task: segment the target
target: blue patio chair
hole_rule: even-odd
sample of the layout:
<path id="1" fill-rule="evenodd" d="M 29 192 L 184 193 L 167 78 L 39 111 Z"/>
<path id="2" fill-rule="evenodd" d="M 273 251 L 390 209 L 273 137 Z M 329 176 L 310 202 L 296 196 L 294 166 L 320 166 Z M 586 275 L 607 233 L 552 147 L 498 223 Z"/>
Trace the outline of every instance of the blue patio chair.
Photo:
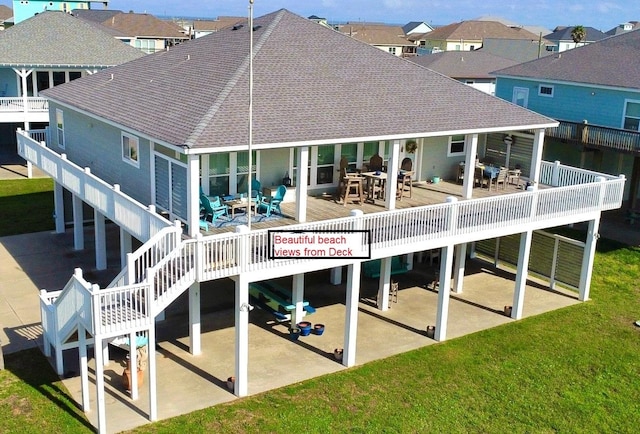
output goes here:
<path id="1" fill-rule="evenodd" d="M 200 196 L 201 217 L 200 220 L 201 220 L 200 227 L 207 226 L 207 221 L 213 223 L 218 218 L 222 216 L 228 216 L 228 209 L 227 205 L 223 204 L 221 200 L 217 195 L 214 199 L 210 199 L 202 193 Z"/>
<path id="2" fill-rule="evenodd" d="M 281 216 L 282 214 L 280 204 L 284 199 L 284 197 L 287 191 L 286 187 L 283 185 L 281 185 L 277 188 L 275 196 L 265 196 L 258 202 L 257 207 L 258 212 L 264 207 L 266 211 L 266 216 L 269 217 L 272 211 L 277 211 Z"/>

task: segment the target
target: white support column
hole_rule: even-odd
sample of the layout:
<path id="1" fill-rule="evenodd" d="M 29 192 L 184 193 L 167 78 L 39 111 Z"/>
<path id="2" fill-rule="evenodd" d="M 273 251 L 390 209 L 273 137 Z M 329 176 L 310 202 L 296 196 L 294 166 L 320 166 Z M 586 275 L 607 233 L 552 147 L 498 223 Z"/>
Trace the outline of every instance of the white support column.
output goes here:
<path id="1" fill-rule="evenodd" d="M 472 196 L 473 187 L 475 171 L 475 163 L 477 156 L 478 138 L 478 134 L 470 134 L 465 136 L 466 145 L 465 164 L 462 195 L 464 199 L 470 199 Z"/>
<path id="2" fill-rule="evenodd" d="M 31 179 L 32 177 L 33 179 L 33 165 L 31 161 L 27 161 L 27 178 Z"/>
<path id="3" fill-rule="evenodd" d="M 455 254 L 453 282 L 453 292 L 458 294 L 463 292 L 463 283 L 465 268 L 466 258 L 467 244 L 463 243 L 455 246 Z"/>
<path id="4" fill-rule="evenodd" d="M 379 285 L 377 297 L 377 306 L 381 311 L 385 311 L 389 309 L 389 301 L 390 283 L 391 271 L 392 257 L 381 258 L 380 267 L 380 272 Z"/>
<path id="5" fill-rule="evenodd" d="M 96 383 L 96 403 L 98 414 L 98 433 L 107 433 L 106 420 L 105 386 L 104 378 L 103 353 L 99 350 L 102 346 L 102 338 L 94 337 L 95 360 L 96 366 L 95 365 Z"/>
<path id="6" fill-rule="evenodd" d="M 107 267 L 107 252 L 106 239 L 105 216 L 96 209 L 94 209 L 94 221 L 95 223 L 94 228 L 95 248 L 96 270 L 105 270 Z"/>
<path id="7" fill-rule="evenodd" d="M 344 366 L 350 367 L 355 365 L 356 357 L 357 331 L 358 309 L 360 285 L 361 262 L 356 262 L 348 266 L 347 271 L 346 306 L 345 330 L 343 358 L 342 362 Z"/>
<path id="8" fill-rule="evenodd" d="M 199 181 L 200 171 L 199 156 L 196 154 L 188 154 L 187 177 L 187 189 L 188 193 L 187 210 L 187 217 L 188 231 L 189 235 L 193 237 L 199 233 L 199 216 L 200 204 L 199 199 L 200 179 Z"/>
<path id="9" fill-rule="evenodd" d="M 342 282 L 342 267 L 335 267 L 330 270 L 330 283 L 333 285 L 340 285 Z"/>
<path id="10" fill-rule="evenodd" d="M 54 182 L 54 215 L 55 227 L 56 233 L 60 234 L 65 232 L 64 209 L 64 202 L 63 187 L 59 182 Z"/>
<path id="11" fill-rule="evenodd" d="M 599 238 L 599 233 L 598 233 L 600 221 L 600 217 L 596 218 L 596 219 L 589 221 L 588 229 L 586 239 L 586 244 L 584 249 L 581 270 L 579 288 L 579 294 L 578 299 L 581 301 L 585 301 L 589 300 L 591 278 L 592 278 L 593 263 L 595 255 L 597 241 Z"/>
<path id="12" fill-rule="evenodd" d="M 121 268 L 127 267 L 127 255 L 132 252 L 132 236 L 121 226 L 119 231 L 120 235 L 120 248 Z"/>
<path id="13" fill-rule="evenodd" d="M 28 107 L 28 95 L 27 91 L 28 89 L 27 82 L 27 78 L 33 71 L 33 69 L 28 70 L 24 68 L 19 70 L 14 68 L 14 72 L 16 72 L 21 79 L 22 87 L 23 110 L 24 118 L 24 127 L 25 131 L 30 131 L 30 126 L 28 112 L 29 114 Z"/>
<path id="14" fill-rule="evenodd" d="M 309 151 L 309 147 L 298 148 L 297 157 L 296 198 L 296 220 L 299 222 L 306 222 L 307 204 L 307 193 L 308 171 Z"/>
<path id="15" fill-rule="evenodd" d="M 241 273 L 235 281 L 235 364 L 235 395 L 239 397 L 243 397 L 248 395 L 248 339 L 249 317 L 249 310 L 248 306 L 249 300 L 249 281 Z"/>
<path id="16" fill-rule="evenodd" d="M 540 180 L 540 172 L 544 142 L 544 137 L 545 129 L 537 129 L 535 133 L 533 144 L 532 156 L 531 161 L 530 174 L 529 178 L 535 190 L 536 189 Z"/>
<path id="17" fill-rule="evenodd" d="M 394 140 L 391 149 L 391 154 L 388 161 L 387 172 L 387 176 L 385 198 L 385 207 L 390 210 L 395 209 L 396 204 L 397 182 L 397 176 L 400 168 L 399 161 L 400 140 Z"/>
<path id="18" fill-rule="evenodd" d="M 189 339 L 190 353 L 193 355 L 197 355 L 201 354 L 201 303 L 200 282 L 194 282 L 189 289 Z"/>
<path id="19" fill-rule="evenodd" d="M 406 255 L 406 259 L 407 269 L 409 271 L 413 270 L 414 262 L 414 252 L 411 252 Z"/>
<path id="20" fill-rule="evenodd" d="M 158 420 L 157 399 L 157 364 L 155 347 L 156 349 L 156 338 L 155 323 L 152 324 L 148 331 L 148 359 L 149 381 L 149 420 L 154 421 Z"/>
<path id="21" fill-rule="evenodd" d="M 521 232 L 518 258 L 518 262 L 516 276 L 515 288 L 512 311 L 511 317 L 514 319 L 521 319 L 522 317 L 525 293 L 527 276 L 528 276 L 528 267 L 531 245 L 533 231 L 527 231 L 522 233 Z"/>
<path id="22" fill-rule="evenodd" d="M 438 295 L 438 306 L 435 329 L 435 339 L 438 341 L 442 341 L 446 340 L 449 307 L 451 287 L 451 276 L 453 264 L 453 258 L 454 246 L 450 245 L 442 248 L 440 262 L 440 271 Z"/>
<path id="23" fill-rule="evenodd" d="M 89 381 L 88 376 L 88 370 L 87 349 L 85 328 L 79 322 L 78 327 L 78 334 L 79 356 L 81 388 L 82 400 L 82 409 L 85 413 L 90 410 Z"/>
<path id="24" fill-rule="evenodd" d="M 295 306 L 295 309 L 292 313 L 291 324 L 292 326 L 296 324 L 301 321 L 304 316 L 304 310 L 303 306 L 304 296 L 304 274 L 293 274 L 292 291 L 292 302 Z"/>
<path id="25" fill-rule="evenodd" d="M 84 250 L 84 238 L 83 215 L 83 201 L 79 197 L 74 194 L 72 197 L 72 201 L 74 229 L 74 250 Z"/>
<path id="26" fill-rule="evenodd" d="M 109 357 L 109 344 L 107 340 L 105 340 L 104 339 L 102 348 L 103 356 L 103 366 L 106 366 L 105 367 L 109 365 L 110 358 Z M 94 284 L 93 287 L 95 291 L 99 291 L 99 286 L 96 284 Z"/>
<path id="27" fill-rule="evenodd" d="M 139 397 L 137 369 L 138 365 L 137 356 L 137 336 L 136 332 L 131 332 L 129 335 L 129 371 L 130 376 L 129 383 L 131 391 L 131 399 L 135 401 Z"/>

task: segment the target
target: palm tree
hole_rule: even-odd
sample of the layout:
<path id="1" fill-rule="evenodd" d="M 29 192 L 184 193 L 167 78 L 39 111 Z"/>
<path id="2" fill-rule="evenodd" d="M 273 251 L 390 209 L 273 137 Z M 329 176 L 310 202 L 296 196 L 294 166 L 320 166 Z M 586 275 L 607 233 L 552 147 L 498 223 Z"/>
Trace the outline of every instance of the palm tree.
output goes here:
<path id="1" fill-rule="evenodd" d="M 571 36 L 576 45 L 584 40 L 586 36 L 586 32 L 585 28 L 581 25 L 578 25 L 573 28 L 571 32 Z"/>

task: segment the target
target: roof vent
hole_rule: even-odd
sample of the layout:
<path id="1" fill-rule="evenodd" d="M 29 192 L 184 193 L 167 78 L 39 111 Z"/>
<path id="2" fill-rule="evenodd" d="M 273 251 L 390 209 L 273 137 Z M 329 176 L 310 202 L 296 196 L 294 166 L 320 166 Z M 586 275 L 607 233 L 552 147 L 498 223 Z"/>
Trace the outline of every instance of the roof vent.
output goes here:
<path id="1" fill-rule="evenodd" d="M 237 24 L 232 27 L 232 30 L 238 30 L 245 26 L 242 24 Z"/>
<path id="2" fill-rule="evenodd" d="M 253 31 L 255 31 L 259 30 L 262 26 L 261 25 L 257 25 L 253 27 Z"/>

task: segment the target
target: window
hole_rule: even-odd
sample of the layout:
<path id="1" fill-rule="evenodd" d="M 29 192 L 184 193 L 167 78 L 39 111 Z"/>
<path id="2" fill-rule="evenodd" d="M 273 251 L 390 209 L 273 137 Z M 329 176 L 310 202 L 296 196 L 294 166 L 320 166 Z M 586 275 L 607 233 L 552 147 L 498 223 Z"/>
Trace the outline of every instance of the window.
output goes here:
<path id="1" fill-rule="evenodd" d="M 394 54 L 392 55 L 396 55 L 396 47 L 389 47 L 388 49 L 389 53 Z"/>
<path id="2" fill-rule="evenodd" d="M 334 181 L 333 177 L 334 171 L 334 161 L 335 145 L 324 145 L 317 147 L 317 159 L 316 180 L 316 184 L 332 184 Z"/>
<path id="3" fill-rule="evenodd" d="M 222 196 L 229 193 L 230 160 L 230 153 L 222 153 L 220 154 L 211 154 L 209 157 L 209 195 L 214 196 Z"/>
<path id="4" fill-rule="evenodd" d="M 128 134 L 123 132 L 122 135 L 122 157 L 124 161 L 136 167 L 139 167 L 139 142 L 137 137 Z"/>
<path id="5" fill-rule="evenodd" d="M 348 164 L 347 171 L 355 171 L 358 166 L 357 150 L 358 146 L 357 143 L 352 143 L 350 144 L 343 144 L 341 147 L 341 157 L 346 158 Z"/>
<path id="6" fill-rule="evenodd" d="M 554 91 L 554 87 L 550 85 L 541 85 L 543 84 L 539 85 L 538 94 L 540 96 L 549 97 L 553 97 Z"/>
<path id="7" fill-rule="evenodd" d="M 53 71 L 53 86 L 57 86 L 66 82 L 66 76 L 65 71 Z"/>
<path id="8" fill-rule="evenodd" d="M 63 111 L 59 109 L 56 109 L 56 122 L 57 138 L 58 146 L 63 149 L 65 148 L 64 126 Z"/>
<path id="9" fill-rule="evenodd" d="M 529 89 L 521 87 L 513 87 L 512 103 L 527 108 L 528 104 Z"/>
<path id="10" fill-rule="evenodd" d="M 623 128 L 627 130 L 639 131 L 640 121 L 640 101 L 626 101 L 625 112 L 623 123 Z"/>
<path id="11" fill-rule="evenodd" d="M 465 135 L 455 135 L 449 137 L 448 156 L 457 156 L 465 154 Z"/>

